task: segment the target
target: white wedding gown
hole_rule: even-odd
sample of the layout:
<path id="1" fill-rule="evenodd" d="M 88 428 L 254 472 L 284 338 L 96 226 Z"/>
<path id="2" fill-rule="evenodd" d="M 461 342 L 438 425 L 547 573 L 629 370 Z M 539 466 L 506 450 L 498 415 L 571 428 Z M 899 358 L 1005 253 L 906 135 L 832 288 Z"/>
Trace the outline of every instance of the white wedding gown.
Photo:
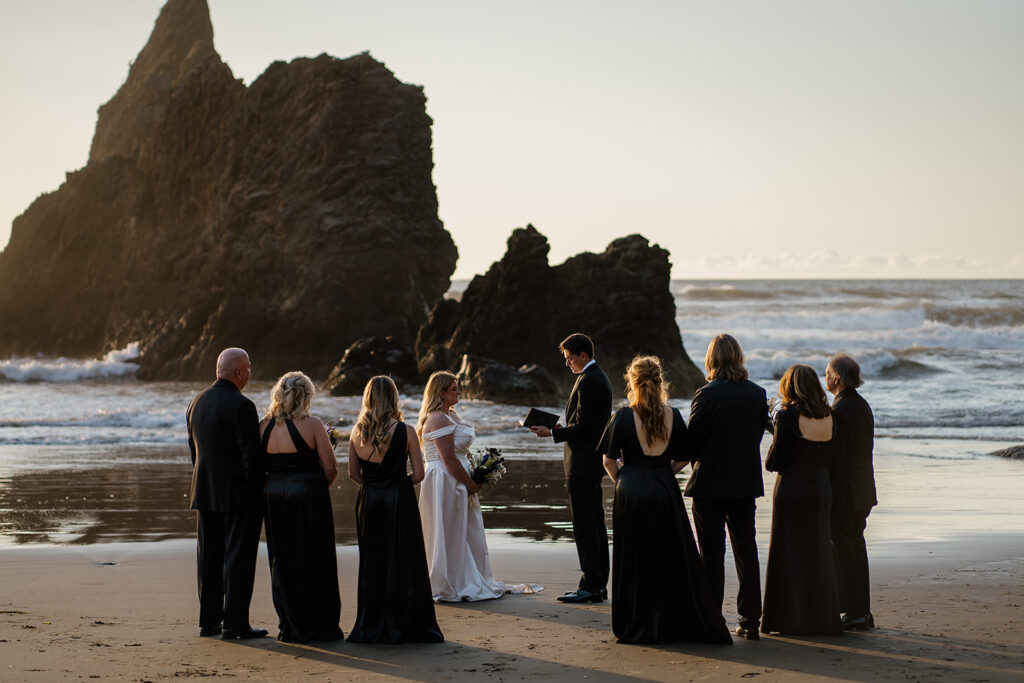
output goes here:
<path id="1" fill-rule="evenodd" d="M 443 464 L 434 439 L 454 434 L 455 453 L 468 471 L 469 465 L 466 459 L 475 436 L 474 428 L 452 421 L 449 425 L 423 434 L 423 451 L 425 463 L 425 476 L 420 489 L 419 506 L 433 598 L 437 601 L 473 601 L 499 598 L 505 591 L 504 583 L 493 578 L 484 530 L 481 508 L 475 501 L 471 506 L 467 489 L 452 476 Z"/>

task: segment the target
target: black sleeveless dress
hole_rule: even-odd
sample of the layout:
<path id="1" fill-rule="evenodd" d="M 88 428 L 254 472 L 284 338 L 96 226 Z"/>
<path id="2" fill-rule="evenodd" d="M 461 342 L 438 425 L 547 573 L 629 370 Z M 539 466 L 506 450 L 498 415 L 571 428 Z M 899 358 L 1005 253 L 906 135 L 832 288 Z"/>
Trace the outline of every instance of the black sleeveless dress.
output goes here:
<path id="1" fill-rule="evenodd" d="M 379 463 L 360 459 L 363 481 L 356 502 L 357 533 L 359 548 L 358 601 L 356 622 L 348 638 L 350 642 L 379 643 L 444 642 L 436 620 L 417 502 L 412 483 L 406 472 L 408 445 L 407 426 L 398 421 L 387 452 Z"/>
<path id="2" fill-rule="evenodd" d="M 777 417 L 773 442 L 765 462 L 766 469 L 778 472 L 773 497 L 772 523 L 764 593 L 762 631 L 794 635 L 839 634 L 843 632 L 834 570 L 830 526 L 832 493 L 828 467 L 834 455 L 835 426 L 833 422 L 833 439 L 826 442 L 810 441 L 802 437 L 799 426 L 799 414 L 797 408 L 786 408 Z"/>
<path id="3" fill-rule="evenodd" d="M 711 595 L 678 483 L 671 470 L 671 462 L 689 460 L 688 434 L 682 416 L 674 408 L 672 433 L 666 450 L 659 456 L 644 455 L 638 436 L 631 407 L 616 411 L 606 428 L 601 450 L 611 458 L 623 460 L 615 485 L 613 512 L 612 630 L 620 643 L 660 643 L 687 640 L 726 644 L 732 641 L 720 609 Z"/>
<path id="4" fill-rule="evenodd" d="M 264 490 L 266 514 L 265 530 L 269 556 L 273 602 L 279 618 L 279 640 L 293 642 L 340 639 L 344 636 L 339 626 L 340 602 L 333 517 L 328 484 L 315 449 L 308 446 L 290 419 L 284 422 L 296 449 L 295 453 L 266 453 L 267 445 L 276 422 L 271 422 L 262 436 L 261 447 L 268 464 L 268 477 Z"/>

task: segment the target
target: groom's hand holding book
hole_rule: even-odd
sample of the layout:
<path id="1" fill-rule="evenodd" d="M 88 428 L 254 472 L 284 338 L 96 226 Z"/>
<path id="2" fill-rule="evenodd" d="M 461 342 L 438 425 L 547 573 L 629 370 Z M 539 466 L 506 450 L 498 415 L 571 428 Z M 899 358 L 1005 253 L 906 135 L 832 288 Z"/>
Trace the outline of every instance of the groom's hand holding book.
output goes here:
<path id="1" fill-rule="evenodd" d="M 529 428 L 533 433 L 539 437 L 543 438 L 552 436 L 551 430 L 562 426 L 558 421 L 558 415 L 537 409 L 531 408 L 526 417 L 521 423 L 525 427 Z"/>

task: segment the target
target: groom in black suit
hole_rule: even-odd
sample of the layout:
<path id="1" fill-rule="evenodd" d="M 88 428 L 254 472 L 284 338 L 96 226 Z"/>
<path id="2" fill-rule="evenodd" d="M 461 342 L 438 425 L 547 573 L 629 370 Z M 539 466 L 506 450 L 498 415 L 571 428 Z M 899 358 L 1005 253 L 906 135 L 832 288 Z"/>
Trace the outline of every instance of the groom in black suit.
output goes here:
<path id="1" fill-rule="evenodd" d="M 187 411 L 188 440 L 194 469 L 191 487 L 191 508 L 198 511 L 198 584 L 200 604 L 200 636 L 209 637 L 223 633 L 223 639 L 257 638 L 267 635 L 267 630 L 250 628 L 249 613 L 262 520 L 262 493 L 266 468 L 260 453 L 257 412 L 253 402 L 240 393 L 251 376 L 251 364 L 245 351 L 236 347 L 223 350 L 217 360 L 217 381 L 192 399 Z"/>
<path id="2" fill-rule="evenodd" d="M 826 370 L 826 386 L 835 397 L 832 407 L 836 422 L 840 453 L 830 470 L 833 497 L 831 517 L 831 532 L 836 575 L 844 629 L 867 629 L 875 627 L 871 612 L 868 564 L 864 534 L 868 515 L 877 502 L 872 459 L 874 424 L 871 408 L 856 389 L 863 384 L 859 366 L 851 357 L 838 355 L 830 360 Z"/>
<path id="3" fill-rule="evenodd" d="M 552 437 L 555 443 L 564 443 L 564 464 L 575 538 L 582 574 L 578 589 L 559 596 L 558 600 L 571 603 L 600 602 L 606 599 L 610 564 L 603 503 L 602 480 L 605 474 L 602 457 L 598 450 L 600 440 L 611 413 L 611 384 L 594 359 L 594 345 L 591 339 L 582 333 L 574 333 L 559 344 L 567 365 L 578 377 L 569 398 L 565 414 L 566 426 L 558 424 L 550 430 L 544 426 L 531 427 L 532 431 L 540 437 Z"/>

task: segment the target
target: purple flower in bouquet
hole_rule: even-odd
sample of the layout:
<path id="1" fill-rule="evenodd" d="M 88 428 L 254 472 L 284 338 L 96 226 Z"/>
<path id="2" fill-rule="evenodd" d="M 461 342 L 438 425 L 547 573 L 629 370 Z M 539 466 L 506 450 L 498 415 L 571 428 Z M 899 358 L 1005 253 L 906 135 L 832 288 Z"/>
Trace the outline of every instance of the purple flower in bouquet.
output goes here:
<path id="1" fill-rule="evenodd" d="M 326 426 L 327 435 L 328 435 L 332 448 L 336 448 L 341 439 L 340 431 L 333 427 L 331 422 L 328 422 Z"/>

